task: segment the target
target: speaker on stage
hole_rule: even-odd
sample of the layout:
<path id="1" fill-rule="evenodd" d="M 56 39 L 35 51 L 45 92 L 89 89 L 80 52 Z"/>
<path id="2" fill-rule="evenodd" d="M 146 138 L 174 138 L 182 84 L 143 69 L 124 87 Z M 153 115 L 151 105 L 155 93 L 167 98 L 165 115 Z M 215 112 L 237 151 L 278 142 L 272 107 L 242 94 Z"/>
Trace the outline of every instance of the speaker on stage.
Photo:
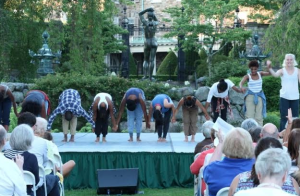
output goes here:
<path id="1" fill-rule="evenodd" d="M 108 194 L 106 195 L 115 194 L 134 194 L 138 193 L 138 181 L 139 183 L 138 177 L 139 169 L 137 168 L 132 168 L 128 169 L 99 169 L 97 170 L 98 178 L 98 187 L 97 194 Z"/>

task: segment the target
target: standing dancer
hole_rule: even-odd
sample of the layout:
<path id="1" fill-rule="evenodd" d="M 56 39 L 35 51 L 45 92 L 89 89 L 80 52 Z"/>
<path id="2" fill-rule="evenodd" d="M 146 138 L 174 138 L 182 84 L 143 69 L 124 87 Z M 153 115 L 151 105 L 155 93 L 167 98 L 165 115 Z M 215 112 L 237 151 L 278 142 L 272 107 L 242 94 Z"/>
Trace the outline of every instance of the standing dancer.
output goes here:
<path id="1" fill-rule="evenodd" d="M 149 121 L 150 121 L 153 111 L 153 117 L 155 121 L 155 129 L 158 133 L 158 142 L 166 142 L 166 138 L 169 128 L 170 121 L 172 113 L 172 112 L 175 113 L 175 108 L 173 102 L 169 96 L 165 94 L 159 94 L 155 96 L 150 105 L 149 112 L 149 118 L 148 116 Z"/>
<path id="2" fill-rule="evenodd" d="M 294 66 L 298 65 L 295 59 L 295 55 L 293 54 L 286 54 L 283 63 L 283 68 L 279 69 L 276 73 L 272 68 L 271 63 L 271 61 L 267 61 L 267 67 L 270 73 L 275 77 L 280 77 L 281 79 L 280 100 L 280 118 L 281 116 L 280 125 L 280 133 L 284 128 L 285 130 L 285 125 L 287 121 L 286 117 L 288 113 L 288 109 L 291 108 L 292 110 L 292 116 L 294 117 L 298 117 L 299 115 L 299 95 L 298 82 L 300 82 L 300 74 L 299 69 Z"/>
<path id="3" fill-rule="evenodd" d="M 206 120 L 210 120 L 210 117 L 203 105 L 200 102 L 195 96 L 185 96 L 180 100 L 174 113 L 172 118 L 172 122 L 176 122 L 176 114 L 177 114 L 180 107 L 182 106 L 183 118 L 183 122 L 185 138 L 184 142 L 188 142 L 188 136 L 192 135 L 191 139 L 191 142 L 195 142 L 195 135 L 198 129 L 197 125 L 196 124 L 198 120 L 198 107 L 202 110 L 205 115 Z"/>
<path id="4" fill-rule="evenodd" d="M 95 141 L 95 142 L 99 142 L 101 133 L 103 134 L 102 141 L 102 142 L 106 142 L 106 138 L 108 127 L 108 120 L 109 116 L 111 117 L 113 128 L 111 128 L 115 131 L 117 130 L 117 126 L 113 111 L 114 111 L 114 108 L 111 95 L 107 93 L 99 93 L 94 97 L 94 102 L 92 106 L 93 114 L 93 120 L 95 123 L 95 133 L 97 137 Z"/>
<path id="5" fill-rule="evenodd" d="M 251 71 L 251 73 L 244 76 L 239 85 L 242 92 L 245 93 L 244 98 L 245 102 L 244 107 L 245 115 L 246 119 L 251 118 L 255 119 L 257 123 L 261 126 L 263 126 L 263 120 L 266 116 L 266 98 L 262 89 L 262 76 L 266 76 L 271 74 L 268 72 L 264 72 L 262 71 L 258 72 L 259 65 L 257 61 L 256 60 L 252 60 L 248 65 L 248 66 Z M 248 82 L 248 89 L 246 92 L 246 88 L 242 88 L 245 82 Z"/>
<path id="6" fill-rule="evenodd" d="M 227 121 L 227 107 L 231 113 L 230 102 L 228 95 L 229 89 L 230 88 L 231 88 L 237 92 L 239 93 L 243 92 L 235 86 L 233 82 L 228 79 L 222 79 L 218 82 L 214 83 L 210 89 L 207 99 L 205 107 L 206 111 L 211 102 L 211 104 L 213 115 L 213 122 L 217 122 L 216 121 L 219 116 L 219 113 L 221 113 L 221 118 L 225 121 Z"/>

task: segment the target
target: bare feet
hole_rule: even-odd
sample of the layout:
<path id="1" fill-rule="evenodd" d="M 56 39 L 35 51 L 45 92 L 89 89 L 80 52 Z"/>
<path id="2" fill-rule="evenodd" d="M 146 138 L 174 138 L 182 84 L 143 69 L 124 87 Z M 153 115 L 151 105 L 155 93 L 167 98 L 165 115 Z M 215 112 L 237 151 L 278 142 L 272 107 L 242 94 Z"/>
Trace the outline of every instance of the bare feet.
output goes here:
<path id="1" fill-rule="evenodd" d="M 158 142 L 162 142 L 162 138 L 160 138 L 156 141 Z"/>
<path id="2" fill-rule="evenodd" d="M 140 142 L 143 141 L 139 138 L 135 139 L 138 141 L 136 142 Z"/>
<path id="3" fill-rule="evenodd" d="M 68 140 L 67 135 L 68 134 L 64 134 L 64 140 L 63 138 L 62 142 L 67 142 L 67 138 Z"/>
<path id="4" fill-rule="evenodd" d="M 69 141 L 70 142 L 74 142 L 74 135 L 71 135 L 71 137 Z"/>
<path id="5" fill-rule="evenodd" d="M 165 138 L 162 138 L 161 142 L 167 142 Z"/>
<path id="6" fill-rule="evenodd" d="M 101 137 L 97 137 L 95 141 L 95 142 L 99 142 L 100 138 Z"/>
<path id="7" fill-rule="evenodd" d="M 131 138 L 127 141 L 132 142 L 133 142 L 133 139 Z"/>
<path id="8" fill-rule="evenodd" d="M 195 140 L 193 139 L 191 139 L 191 142 L 195 142 Z"/>
<path id="9" fill-rule="evenodd" d="M 62 142 L 67 142 L 67 140 L 63 139 Z"/>
<path id="10" fill-rule="evenodd" d="M 103 143 L 107 142 L 105 137 L 103 137 L 102 140 Z"/>
<path id="11" fill-rule="evenodd" d="M 186 138 L 185 137 L 184 142 L 188 142 L 188 139 Z"/>

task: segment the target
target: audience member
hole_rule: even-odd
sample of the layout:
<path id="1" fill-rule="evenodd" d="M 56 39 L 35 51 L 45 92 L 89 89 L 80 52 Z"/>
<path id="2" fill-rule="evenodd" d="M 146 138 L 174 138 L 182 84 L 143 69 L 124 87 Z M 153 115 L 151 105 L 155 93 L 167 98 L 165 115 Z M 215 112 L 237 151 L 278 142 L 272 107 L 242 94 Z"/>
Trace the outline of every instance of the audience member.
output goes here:
<path id="1" fill-rule="evenodd" d="M 206 150 L 202 150 L 204 146 L 208 145 L 212 147 L 211 148 L 213 147 L 213 142 L 214 138 L 212 139 L 211 129 L 214 124 L 212 121 L 206 121 L 202 126 L 202 132 L 204 136 L 204 140 L 200 141 L 202 142 L 197 143 L 196 147 L 195 148 L 194 155 L 195 155 L 200 152 L 204 151 Z"/>
<path id="2" fill-rule="evenodd" d="M 291 159 L 287 153 L 283 149 L 277 148 L 269 148 L 261 153 L 258 157 L 255 166 L 255 170 L 259 180 L 260 184 L 256 188 L 245 190 L 240 191 L 234 195 L 237 196 L 264 196 L 268 195 L 277 196 L 292 196 L 292 195 L 282 190 L 281 188 L 285 181 L 288 175 L 288 172 L 291 166 Z"/>
<path id="3" fill-rule="evenodd" d="M 288 153 L 289 153 L 292 160 L 292 166 L 290 172 L 290 173 L 294 173 L 292 172 L 299 170 L 298 166 L 297 168 L 299 155 L 300 136 L 300 128 L 296 128 L 292 130 L 290 136 L 289 135 L 288 146 Z"/>
<path id="4" fill-rule="evenodd" d="M 57 147 L 53 142 L 53 138 L 50 132 L 46 131 L 44 133 L 44 138 L 49 141 L 48 145 L 48 149 L 52 149 L 53 154 L 49 154 L 48 152 L 48 158 L 52 160 L 54 159 L 54 154 L 60 155 Z M 63 164 L 63 174 L 62 174 L 65 179 L 70 173 L 75 166 L 75 162 L 73 160 L 69 160 L 69 161 Z M 60 169 L 58 168 L 57 168 L 58 170 Z"/>
<path id="5" fill-rule="evenodd" d="M 235 177 L 230 186 L 229 195 L 230 196 L 234 195 L 238 191 L 250 189 L 256 187 L 260 184 L 259 181 L 258 177 L 256 174 L 255 168 L 255 164 L 254 164 L 251 171 L 247 171 L 239 174 Z M 281 144 L 277 139 L 269 137 L 264 138 L 260 139 L 255 149 L 255 157 L 257 158 L 260 154 L 261 153 L 267 149 L 272 148 L 278 148 L 283 149 Z M 296 182 L 288 175 L 283 185 L 282 184 L 282 189 L 286 192 L 291 194 L 298 195 L 299 193 L 299 188 Z"/>
<path id="6" fill-rule="evenodd" d="M 251 135 L 253 143 L 257 143 L 259 141 L 261 132 L 262 132 L 262 127 L 258 126 L 259 127 L 254 127 L 249 130 L 250 135 Z"/>
<path id="7" fill-rule="evenodd" d="M 278 133 L 279 134 L 277 127 L 273 124 L 271 123 L 268 123 L 264 125 L 260 136 L 262 137 L 260 138 L 269 137 L 274 137 L 272 138 L 278 139 L 279 137 Z"/>
<path id="8" fill-rule="evenodd" d="M 31 172 L 35 177 L 36 184 L 37 188 L 39 188 L 37 192 L 39 193 L 43 193 L 43 191 L 38 187 L 41 187 L 43 183 L 42 180 L 40 183 L 39 172 L 38 162 L 35 155 L 29 152 L 29 150 L 32 146 L 32 143 L 34 139 L 33 133 L 31 129 L 28 125 L 24 124 L 16 126 L 11 134 L 10 141 L 11 149 L 7 150 L 4 152 L 4 156 L 10 159 L 14 160 L 17 155 L 22 155 L 24 158 L 23 170 L 25 170 Z M 31 195 L 32 193 L 32 186 L 28 186 L 27 189 L 27 194 Z"/>
<path id="9" fill-rule="evenodd" d="M 256 120 L 252 118 L 247 118 L 249 119 L 245 119 L 241 124 L 241 128 L 242 128 L 249 132 L 250 129 L 256 127 L 260 125 L 256 122 Z"/>
<path id="10" fill-rule="evenodd" d="M 209 188 L 209 196 L 216 196 L 217 192 L 221 189 L 225 187 L 229 187 L 231 182 L 237 174 L 246 171 L 251 170 L 254 161 L 253 158 L 253 149 L 252 140 L 250 134 L 245 130 L 241 128 L 235 128 L 226 135 L 224 142 L 223 139 L 222 130 L 218 131 L 218 135 L 219 143 L 214 152 L 210 161 L 210 164 L 205 167 L 203 175 L 205 181 Z M 222 152 L 225 156 L 222 161 Z"/>
<path id="11" fill-rule="evenodd" d="M 14 161 L 11 160 L 6 158 L 1 152 L 0 155 L 0 174 L 1 172 L 0 179 L 0 191 L 1 195 L 7 195 L 11 196 L 12 195 L 25 196 L 30 193 L 26 193 L 26 185 L 24 180 L 23 175 L 24 157 L 22 155 L 18 154 L 14 157 Z M 2 149 L 6 142 L 6 132 L 5 128 L 1 125 L 0 126 L 0 151 L 2 151 Z"/>

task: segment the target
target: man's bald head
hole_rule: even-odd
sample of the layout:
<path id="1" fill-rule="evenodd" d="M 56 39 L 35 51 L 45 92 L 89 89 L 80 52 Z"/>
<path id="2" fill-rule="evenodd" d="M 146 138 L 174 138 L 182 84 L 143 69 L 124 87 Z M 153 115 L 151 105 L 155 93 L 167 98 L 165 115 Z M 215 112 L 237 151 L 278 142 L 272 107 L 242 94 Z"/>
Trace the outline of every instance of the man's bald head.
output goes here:
<path id="1" fill-rule="evenodd" d="M 278 133 L 279 133 L 277 128 L 274 124 L 270 123 L 268 123 L 264 125 L 260 135 L 262 137 L 260 138 L 271 137 L 277 139 L 279 138 Z"/>

